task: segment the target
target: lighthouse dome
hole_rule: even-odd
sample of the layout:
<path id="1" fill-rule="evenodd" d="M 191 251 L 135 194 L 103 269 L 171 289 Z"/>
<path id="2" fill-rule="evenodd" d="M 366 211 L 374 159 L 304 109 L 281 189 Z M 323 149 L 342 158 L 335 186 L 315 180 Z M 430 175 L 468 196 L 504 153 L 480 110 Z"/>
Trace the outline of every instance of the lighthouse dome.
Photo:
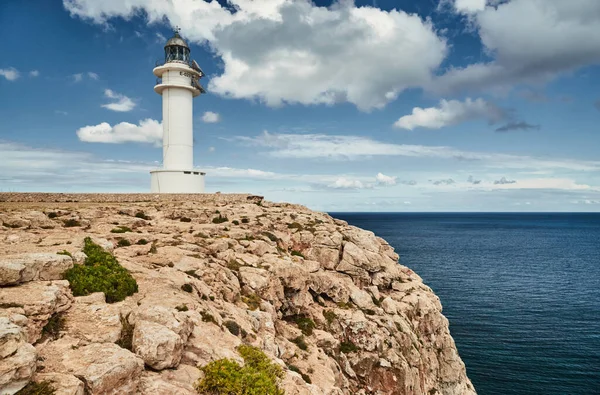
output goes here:
<path id="1" fill-rule="evenodd" d="M 175 32 L 174 36 L 168 40 L 165 46 L 165 48 L 171 46 L 177 46 L 184 47 L 189 49 L 189 47 L 185 41 L 179 34 L 178 32 Z"/>

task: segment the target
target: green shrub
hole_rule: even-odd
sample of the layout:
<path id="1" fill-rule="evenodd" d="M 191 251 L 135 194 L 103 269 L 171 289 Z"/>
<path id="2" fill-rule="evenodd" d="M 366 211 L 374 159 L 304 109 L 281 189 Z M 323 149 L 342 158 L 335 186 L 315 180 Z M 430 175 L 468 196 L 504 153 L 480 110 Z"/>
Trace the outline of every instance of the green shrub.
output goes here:
<path id="1" fill-rule="evenodd" d="M 117 246 L 120 247 L 124 247 L 131 246 L 131 242 L 129 240 L 125 239 L 121 239 L 117 242 Z"/>
<path id="2" fill-rule="evenodd" d="M 157 250 L 156 241 L 153 241 L 148 253 L 151 254 L 156 254 L 157 252 Z"/>
<path id="3" fill-rule="evenodd" d="M 70 219 L 63 221 L 64 227 L 76 227 L 81 226 L 81 224 L 78 220 L 74 219 Z"/>
<path id="4" fill-rule="evenodd" d="M 191 276 L 197 279 L 201 279 L 201 277 L 197 274 L 195 270 L 189 270 L 184 272 L 186 273 L 186 274 Z"/>
<path id="5" fill-rule="evenodd" d="M 242 345 L 237 348 L 245 363 L 243 367 L 233 360 L 227 359 L 216 360 L 201 368 L 204 373 L 204 378 L 197 383 L 196 389 L 200 394 L 231 395 L 284 395 L 284 392 L 278 387 L 277 383 L 283 376 L 283 372 L 282 368 L 271 362 L 267 356 L 259 349 L 246 345 Z"/>
<path id="6" fill-rule="evenodd" d="M 52 315 L 46 324 L 42 329 L 42 333 L 50 337 L 55 340 L 58 339 L 60 333 L 65 327 L 66 322 L 64 318 L 61 313 L 57 313 Z"/>
<path id="7" fill-rule="evenodd" d="M 355 352 L 359 349 L 358 348 L 353 342 L 350 341 L 340 342 L 340 349 L 339 347 L 340 352 L 345 353 L 350 353 Z"/>
<path id="8" fill-rule="evenodd" d="M 148 244 L 148 241 L 145 239 L 142 239 L 138 240 L 136 244 L 140 245 L 144 245 Z"/>
<path id="9" fill-rule="evenodd" d="M 303 336 L 299 336 L 291 340 L 294 343 L 298 346 L 298 348 L 304 351 L 308 350 L 308 346 Z"/>
<path id="10" fill-rule="evenodd" d="M 180 220 L 180 222 L 183 222 L 188 223 L 192 221 L 191 218 L 187 217 L 181 217 Z"/>
<path id="11" fill-rule="evenodd" d="M 239 221 L 237 220 L 233 220 L 232 223 L 234 225 L 239 225 Z"/>
<path id="12" fill-rule="evenodd" d="M 237 260 L 232 258 L 232 259 L 229 260 L 226 267 L 233 271 L 239 271 L 240 267 L 242 266 Z"/>
<path id="13" fill-rule="evenodd" d="M 187 283 L 181 286 L 181 289 L 186 292 L 191 293 L 193 292 L 193 288 L 191 284 Z"/>
<path id="14" fill-rule="evenodd" d="M 241 222 L 245 224 L 249 223 L 249 219 L 247 218 L 243 218 L 242 217 Z"/>
<path id="15" fill-rule="evenodd" d="M 259 308 L 262 300 L 258 295 L 254 294 L 250 294 L 250 295 L 242 297 L 242 301 L 247 304 L 250 309 L 251 310 L 255 310 Z"/>
<path id="16" fill-rule="evenodd" d="M 23 388 L 16 393 L 16 395 L 54 395 L 56 390 L 51 384 L 51 383 L 47 381 L 37 382 L 30 382 Z"/>
<path id="17" fill-rule="evenodd" d="M 140 211 L 135 214 L 136 219 L 137 218 L 144 219 L 144 220 L 148 220 L 152 219 L 143 212 L 144 211 Z"/>
<path id="18" fill-rule="evenodd" d="M 72 259 L 72 254 L 69 252 L 65 250 L 61 251 L 56 253 L 60 255 L 65 255 L 71 257 Z"/>
<path id="19" fill-rule="evenodd" d="M 76 265 L 69 269 L 65 273 L 65 279 L 69 281 L 70 287 L 74 296 L 84 296 L 96 292 L 104 292 L 107 303 L 114 303 L 122 300 L 138 291 L 138 285 L 127 269 L 121 266 L 114 256 L 92 241 L 88 236 L 84 241 L 84 247 L 83 251 L 87 256 L 83 265 Z"/>
<path id="20" fill-rule="evenodd" d="M 229 320 L 224 323 L 224 326 L 228 329 L 230 333 L 236 336 L 238 336 L 240 332 L 240 326 L 234 321 Z"/>
<path id="21" fill-rule="evenodd" d="M 122 328 L 121 332 L 120 337 L 116 342 L 117 345 L 132 352 L 132 345 L 133 337 L 134 325 L 130 324 L 126 316 L 120 315 L 120 320 Z"/>
<path id="22" fill-rule="evenodd" d="M 308 336 L 312 335 L 313 331 L 314 330 L 316 326 L 313 320 L 307 317 L 299 316 L 295 319 L 296 323 L 301 330 L 304 335 Z"/>
<path id="23" fill-rule="evenodd" d="M 337 317 L 337 315 L 331 310 L 324 310 L 323 313 L 323 315 L 326 320 L 328 324 L 328 326 L 331 326 L 334 321 Z"/>
<path id="24" fill-rule="evenodd" d="M 291 253 L 292 256 L 298 256 L 304 258 L 306 257 L 300 252 L 296 250 L 293 250 Z"/>
<path id="25" fill-rule="evenodd" d="M 51 212 L 47 214 L 48 218 L 53 219 L 59 216 L 58 215 L 56 212 Z"/>
<path id="26" fill-rule="evenodd" d="M 118 227 L 111 230 L 111 233 L 121 233 L 132 232 L 131 228 L 130 228 L 126 226 L 118 226 Z"/>
<path id="27" fill-rule="evenodd" d="M 262 234 L 266 236 L 270 240 L 274 242 L 277 242 L 279 240 L 277 236 L 276 237 L 273 233 L 266 231 L 262 232 Z"/>
<path id="28" fill-rule="evenodd" d="M 220 216 L 213 218 L 212 222 L 215 224 L 219 224 L 221 223 L 228 222 L 228 219 L 225 215 L 225 217 L 220 214 L 218 215 Z"/>
<path id="29" fill-rule="evenodd" d="M 182 312 L 188 311 L 190 309 L 186 306 L 188 305 L 183 304 L 175 307 L 177 311 Z"/>

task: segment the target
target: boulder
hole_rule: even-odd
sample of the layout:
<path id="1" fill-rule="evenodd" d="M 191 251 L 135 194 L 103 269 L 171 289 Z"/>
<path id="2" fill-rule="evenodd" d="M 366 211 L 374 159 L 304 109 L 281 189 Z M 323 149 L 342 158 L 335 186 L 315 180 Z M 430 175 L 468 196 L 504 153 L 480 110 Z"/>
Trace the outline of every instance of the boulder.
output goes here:
<path id="1" fill-rule="evenodd" d="M 73 375 L 69 374 L 55 373 L 36 373 L 33 379 L 36 382 L 48 382 L 51 384 L 55 391 L 53 395 L 85 395 L 85 387 L 83 382 Z"/>
<path id="2" fill-rule="evenodd" d="M 11 285 L 25 282 L 41 280 L 57 280 L 61 279 L 64 272 L 73 266 L 73 259 L 71 256 L 51 253 L 26 253 L 28 254 L 11 255 L 0 258 L 0 285 Z"/>
<path id="3" fill-rule="evenodd" d="M 14 394 L 30 382 L 35 372 L 36 368 L 36 359 L 37 357 L 35 348 L 30 344 L 23 342 L 18 347 L 12 355 L 0 360 L 0 394 Z"/>
<path id="4" fill-rule="evenodd" d="M 184 343 L 179 335 L 163 325 L 143 320 L 136 322 L 133 334 L 133 351 L 143 359 L 145 364 L 154 369 L 159 370 L 176 367 L 180 362 L 182 355 Z"/>

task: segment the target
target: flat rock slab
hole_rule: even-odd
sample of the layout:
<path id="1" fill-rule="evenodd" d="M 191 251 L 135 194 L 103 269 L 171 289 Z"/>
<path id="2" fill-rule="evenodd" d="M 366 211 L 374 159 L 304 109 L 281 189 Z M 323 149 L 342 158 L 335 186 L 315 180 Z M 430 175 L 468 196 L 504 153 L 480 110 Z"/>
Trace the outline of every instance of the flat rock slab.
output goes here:
<path id="1" fill-rule="evenodd" d="M 52 253 L 26 253 L 28 254 L 11 255 L 0 258 L 0 285 L 12 285 L 31 281 L 46 280 L 60 280 L 64 272 L 73 266 L 74 262 L 71 256 Z"/>

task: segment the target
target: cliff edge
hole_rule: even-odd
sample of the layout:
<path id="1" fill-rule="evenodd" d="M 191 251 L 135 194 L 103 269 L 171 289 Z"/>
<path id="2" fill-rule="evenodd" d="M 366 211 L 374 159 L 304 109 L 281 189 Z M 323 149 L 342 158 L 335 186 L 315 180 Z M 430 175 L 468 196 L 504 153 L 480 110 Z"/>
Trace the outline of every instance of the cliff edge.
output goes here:
<path id="1" fill-rule="evenodd" d="M 33 381 L 54 387 L 56 394 L 198 394 L 197 385 L 207 373 L 201 368 L 225 358 L 244 365 L 239 346 L 246 343 L 259 349 L 283 370 L 277 385 L 287 395 L 304 394 L 476 394 L 452 339 L 439 299 L 414 271 L 398 263 L 398 256 L 386 241 L 369 232 L 298 205 L 269 203 L 253 195 L 203 195 L 199 197 L 140 195 L 80 195 L 0 194 L 0 394 L 14 394 Z M 121 289 L 117 277 L 107 280 L 111 293 L 84 292 L 97 284 L 73 285 L 78 266 L 91 265 L 92 254 L 110 252 L 138 284 Z M 121 290 L 129 295 L 120 301 Z"/>

